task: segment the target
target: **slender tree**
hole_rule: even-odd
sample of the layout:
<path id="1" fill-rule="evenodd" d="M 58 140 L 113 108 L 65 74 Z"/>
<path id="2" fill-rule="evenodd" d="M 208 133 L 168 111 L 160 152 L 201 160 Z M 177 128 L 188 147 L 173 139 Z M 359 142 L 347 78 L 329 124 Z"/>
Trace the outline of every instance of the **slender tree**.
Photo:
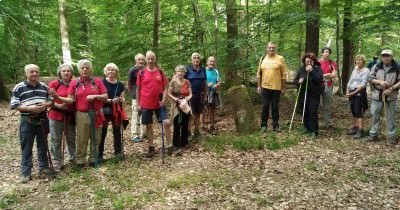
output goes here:
<path id="1" fill-rule="evenodd" d="M 159 45 L 159 31 L 160 21 L 160 9 L 159 0 L 154 0 L 154 17 L 153 34 L 153 51 L 157 53 Z"/>
<path id="2" fill-rule="evenodd" d="M 353 60 L 354 43 L 352 38 L 354 29 L 354 26 L 352 22 L 352 9 L 353 1 L 351 0 L 345 0 L 344 3 L 343 24 L 343 57 L 342 78 L 342 82 L 343 90 L 346 90 L 348 81 L 350 76 Z"/>
<path id="3" fill-rule="evenodd" d="M 72 63 L 70 47 L 69 41 L 68 28 L 66 16 L 65 7 L 65 0 L 59 0 L 59 5 L 60 25 L 60 30 L 61 38 L 62 50 L 63 62 L 71 64 Z"/>

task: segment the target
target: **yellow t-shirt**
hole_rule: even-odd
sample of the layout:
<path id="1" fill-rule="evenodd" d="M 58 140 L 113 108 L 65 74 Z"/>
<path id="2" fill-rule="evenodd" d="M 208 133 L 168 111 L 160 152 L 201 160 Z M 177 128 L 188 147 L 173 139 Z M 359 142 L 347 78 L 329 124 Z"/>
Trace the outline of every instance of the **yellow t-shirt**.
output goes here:
<path id="1" fill-rule="evenodd" d="M 261 87 L 264 88 L 272 90 L 281 90 L 282 88 L 282 80 L 286 80 L 287 68 L 284 59 L 282 56 L 276 54 L 270 58 L 267 54 L 258 68 L 257 75 L 258 80 L 260 77 L 260 69 L 262 72 L 262 76 Z"/>

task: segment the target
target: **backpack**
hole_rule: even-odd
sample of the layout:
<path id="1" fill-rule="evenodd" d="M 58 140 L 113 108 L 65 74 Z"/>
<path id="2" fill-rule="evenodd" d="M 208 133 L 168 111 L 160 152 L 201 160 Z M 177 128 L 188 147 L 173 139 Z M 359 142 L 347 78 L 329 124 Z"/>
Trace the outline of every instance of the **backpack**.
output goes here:
<path id="1" fill-rule="evenodd" d="M 76 101 L 76 98 L 77 90 L 80 85 L 84 85 L 84 82 L 81 82 L 80 78 L 79 76 L 76 80 L 77 82 L 75 88 L 74 97 Z M 91 85 L 95 87 L 96 91 L 97 90 L 99 89 L 95 82 L 94 77 L 90 77 L 90 81 Z"/>

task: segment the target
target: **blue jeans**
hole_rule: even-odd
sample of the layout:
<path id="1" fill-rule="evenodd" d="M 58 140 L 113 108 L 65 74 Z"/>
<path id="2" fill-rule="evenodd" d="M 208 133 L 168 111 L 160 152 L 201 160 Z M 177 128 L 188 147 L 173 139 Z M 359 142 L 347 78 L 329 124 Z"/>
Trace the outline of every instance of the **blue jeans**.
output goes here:
<path id="1" fill-rule="evenodd" d="M 31 170 L 33 166 L 32 156 L 33 156 L 32 152 L 35 136 L 36 138 L 38 167 L 39 171 L 48 168 L 49 168 L 48 162 L 47 149 L 46 145 L 48 144 L 47 139 L 48 129 L 43 127 L 48 126 L 48 122 L 46 120 L 43 124 L 37 125 L 31 124 L 25 119 L 21 119 L 20 126 L 20 134 L 21 156 L 21 174 L 24 176 L 31 176 Z"/>

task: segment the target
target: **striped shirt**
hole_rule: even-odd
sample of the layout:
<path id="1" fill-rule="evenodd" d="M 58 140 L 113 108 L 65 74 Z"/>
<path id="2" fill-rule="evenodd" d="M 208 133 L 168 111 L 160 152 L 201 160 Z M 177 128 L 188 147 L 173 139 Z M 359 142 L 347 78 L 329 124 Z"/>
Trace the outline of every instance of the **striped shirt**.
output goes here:
<path id="1" fill-rule="evenodd" d="M 10 104 L 11 106 L 11 110 L 15 110 L 18 106 L 23 105 L 29 106 L 31 105 L 43 103 L 50 101 L 53 101 L 53 98 L 48 95 L 48 87 L 45 83 L 41 82 L 37 83 L 36 87 L 32 85 L 26 81 L 23 81 L 16 85 L 13 90 Z"/>

